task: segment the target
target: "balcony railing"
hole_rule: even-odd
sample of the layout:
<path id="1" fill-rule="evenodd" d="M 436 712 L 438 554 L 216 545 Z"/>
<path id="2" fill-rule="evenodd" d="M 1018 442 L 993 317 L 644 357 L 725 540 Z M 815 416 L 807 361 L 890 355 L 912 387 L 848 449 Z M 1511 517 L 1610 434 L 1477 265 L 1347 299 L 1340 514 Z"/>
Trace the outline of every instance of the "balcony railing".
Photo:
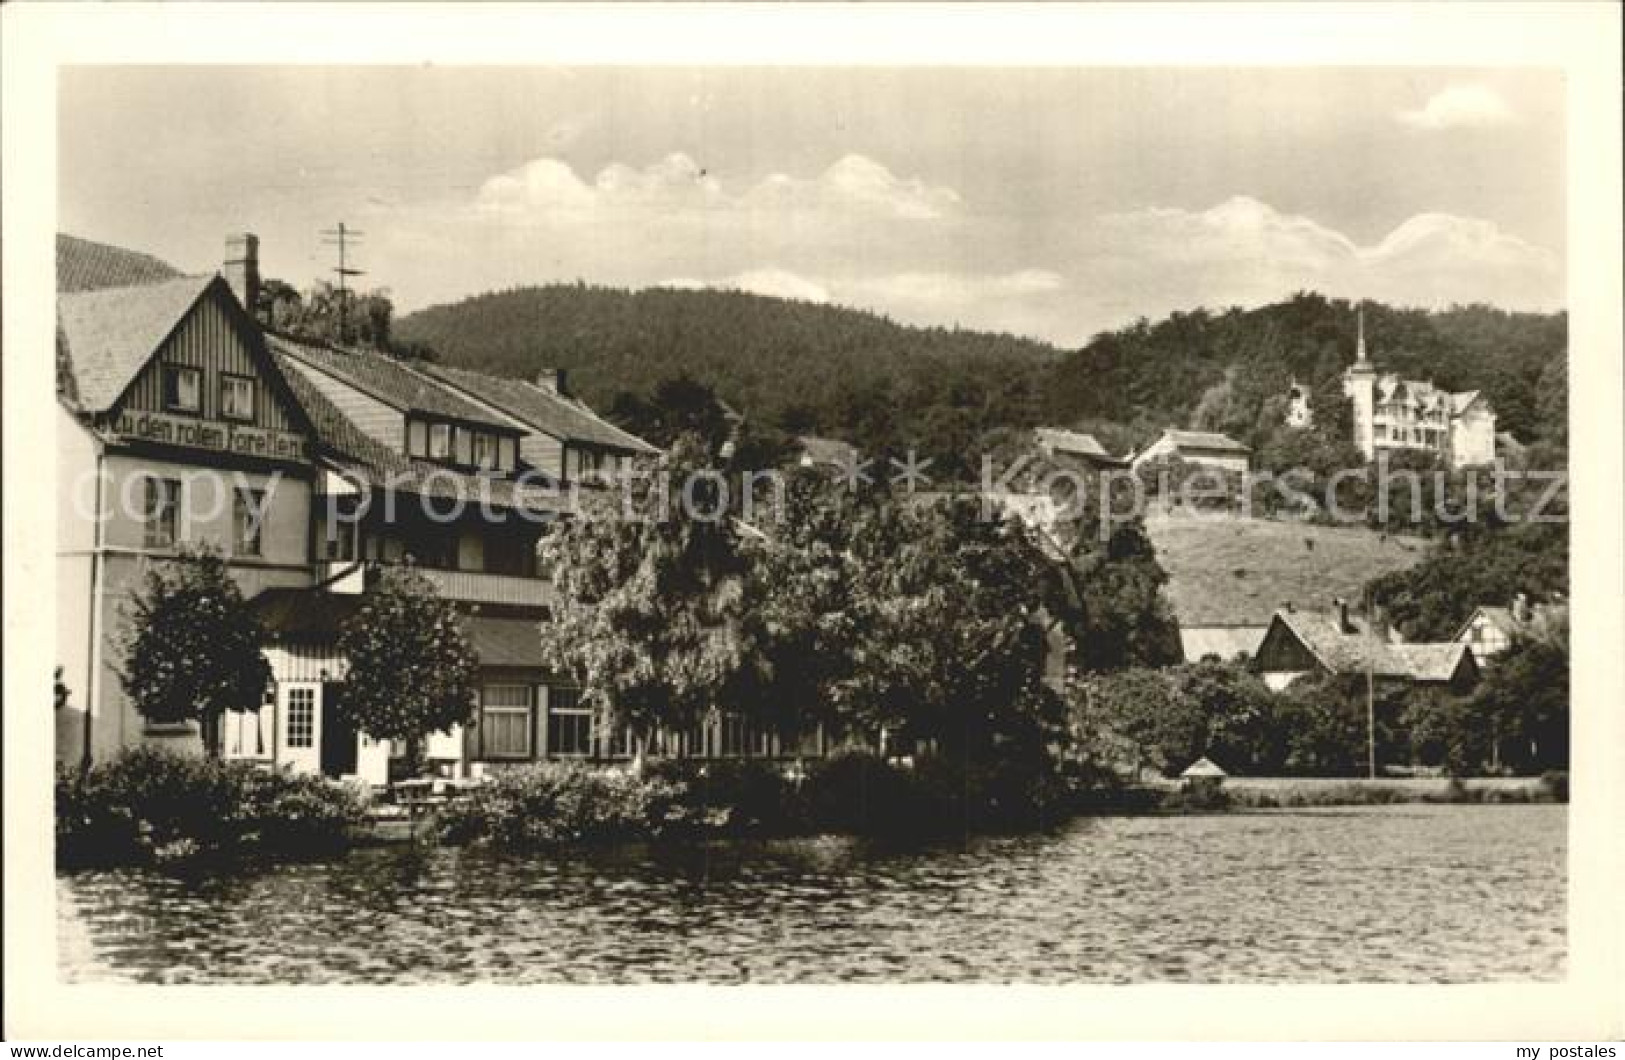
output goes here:
<path id="1" fill-rule="evenodd" d="M 456 601 L 527 606 L 541 606 L 553 602 L 553 591 L 550 582 L 541 578 L 463 571 L 450 571 L 419 567 L 419 572 L 433 584 L 442 597 Z"/>

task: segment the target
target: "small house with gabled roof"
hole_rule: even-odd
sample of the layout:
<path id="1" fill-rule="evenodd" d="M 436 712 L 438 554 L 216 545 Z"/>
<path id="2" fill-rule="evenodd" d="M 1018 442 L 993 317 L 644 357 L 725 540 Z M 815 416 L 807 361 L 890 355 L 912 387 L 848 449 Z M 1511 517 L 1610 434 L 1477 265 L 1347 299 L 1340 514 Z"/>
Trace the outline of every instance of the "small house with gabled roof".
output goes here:
<path id="1" fill-rule="evenodd" d="M 1177 459 L 1185 463 L 1204 465 L 1235 473 L 1245 473 L 1249 467 L 1250 447 L 1219 433 L 1186 430 L 1168 429 L 1155 441 L 1131 457 L 1129 464 L 1135 468 L 1159 459 Z"/>
<path id="2" fill-rule="evenodd" d="M 1250 665 L 1277 692 L 1308 673 L 1369 674 L 1376 680 L 1442 687 L 1464 693 L 1478 681 L 1479 668 L 1465 645 L 1458 643 L 1406 643 L 1365 617 L 1351 614 L 1346 603 L 1338 601 L 1331 611 L 1276 610 Z"/>

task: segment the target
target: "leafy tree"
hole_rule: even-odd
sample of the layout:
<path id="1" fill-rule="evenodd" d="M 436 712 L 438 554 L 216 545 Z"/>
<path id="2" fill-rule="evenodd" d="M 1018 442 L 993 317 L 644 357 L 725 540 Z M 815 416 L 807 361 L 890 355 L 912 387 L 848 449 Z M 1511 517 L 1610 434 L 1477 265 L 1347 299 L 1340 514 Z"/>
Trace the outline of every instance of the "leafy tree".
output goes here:
<path id="1" fill-rule="evenodd" d="M 1494 720 L 1486 716 L 1481 701 L 1474 697 L 1459 696 L 1442 689 L 1417 689 L 1411 694 L 1401 719 L 1401 726 L 1409 737 L 1412 761 L 1416 764 L 1433 767 L 1441 766 L 1453 776 L 1463 776 L 1478 773 L 1491 764 L 1494 735 Z"/>
<path id="2" fill-rule="evenodd" d="M 219 755 L 220 719 L 228 711 L 257 710 L 272 674 L 261 650 L 266 633 L 254 613 L 248 608 L 219 551 L 208 547 L 183 550 L 175 561 L 155 564 L 144 575 L 141 589 L 131 594 L 127 607 L 129 622 L 123 639 L 124 667 L 119 677 L 124 690 L 142 716 L 155 723 L 198 722 L 209 756 Z"/>
<path id="3" fill-rule="evenodd" d="M 318 281 L 302 294 L 283 280 L 267 279 L 261 285 L 257 309 L 258 316 L 276 330 L 302 339 L 328 342 L 340 345 L 357 345 L 386 352 L 396 352 L 392 339 L 393 303 L 386 288 L 368 291 L 342 290 L 325 281 Z"/>
<path id="4" fill-rule="evenodd" d="M 1178 694 L 1170 671 L 1138 667 L 1085 676 L 1077 686 L 1074 699 L 1074 723 L 1084 745 L 1093 748 L 1106 767 L 1127 763 L 1137 778 L 1147 766 L 1164 775 L 1172 775 L 1190 764 L 1206 750 L 1207 722 L 1191 698 Z"/>
<path id="5" fill-rule="evenodd" d="M 1501 764 L 1519 773 L 1569 768 L 1570 727 L 1570 669 L 1567 621 L 1557 620 L 1535 634 L 1516 635 L 1507 650 L 1496 657 L 1474 699 L 1473 708 L 1488 723 L 1497 741 Z"/>
<path id="6" fill-rule="evenodd" d="M 1043 688 L 1044 637 L 1035 617 L 1057 605 L 1056 570 L 1018 522 L 981 519 L 977 502 L 943 501 L 928 505 L 881 505 L 861 517 L 851 545 L 853 606 L 858 618 L 852 677 L 835 688 L 834 707 L 846 730 L 876 741 L 883 730 L 906 749 L 925 743 L 958 761 L 991 761 L 996 753 L 1029 754 L 1065 735 L 1061 706 Z"/>
<path id="7" fill-rule="evenodd" d="M 615 396 L 608 409 L 610 417 L 630 432 L 662 448 L 670 447 L 683 434 L 696 435 L 711 453 L 717 453 L 729 438 L 733 428 L 727 410 L 712 388 L 703 384 L 686 374 L 679 374 L 660 381 L 647 399 L 634 392 L 624 391 Z"/>
<path id="8" fill-rule="evenodd" d="M 584 698 L 606 728 L 632 727 L 642 746 L 657 729 L 685 730 L 700 723 L 740 680 L 747 662 L 741 632 L 746 564 L 737 521 L 727 516 L 706 444 L 696 435 L 684 434 L 658 462 L 641 469 L 625 491 L 585 499 L 581 515 L 552 529 L 541 541 L 542 568 L 551 571 L 558 597 L 540 631 L 543 657 L 581 683 Z"/>
<path id="9" fill-rule="evenodd" d="M 1277 716 L 1275 699 L 1259 679 L 1242 664 L 1208 661 L 1156 669 L 1138 666 L 1083 677 L 1072 692 L 1074 721 L 1083 741 L 1106 766 L 1127 762 L 1137 775 L 1146 765 L 1171 777 L 1205 754 L 1230 772 L 1264 774 L 1278 772 L 1285 761 L 1286 738 Z"/>
<path id="10" fill-rule="evenodd" d="M 1373 580 L 1368 587 L 1373 599 L 1387 610 L 1389 617 L 1408 639 L 1424 641 L 1452 639 L 1477 605 L 1506 603 L 1521 591 L 1537 602 L 1566 594 L 1568 582 L 1568 535 L 1566 523 L 1530 523 L 1498 528 L 1466 527 L 1460 532 L 1436 539 L 1424 561 L 1410 570 L 1388 574 Z"/>
<path id="11" fill-rule="evenodd" d="M 409 564 L 383 567 L 363 596 L 360 607 L 340 628 L 337 647 L 347 662 L 344 691 L 337 707 L 372 739 L 396 741 L 403 747 L 408 770 L 414 775 L 422 770 L 424 742 L 430 734 L 468 723 L 474 715 L 479 661 L 450 603 L 440 598 L 433 585 Z"/>
<path id="12" fill-rule="evenodd" d="M 1102 670 L 1133 666 L 1154 666 L 1174 663 L 1181 655 L 1177 624 L 1161 591 L 1169 579 L 1142 524 L 1135 520 L 1114 527 L 1104 542 L 1087 533 L 1078 535 L 1069 560 L 1078 592 L 1077 606 L 1065 612 L 1073 633 L 1078 665 L 1087 670 Z"/>
<path id="13" fill-rule="evenodd" d="M 1173 672 L 1174 694 L 1206 721 L 1203 752 L 1228 771 L 1265 775 L 1280 772 L 1286 758 L 1286 737 L 1273 694 L 1245 663 L 1215 661 L 1210 659 L 1177 667 Z"/>
<path id="14" fill-rule="evenodd" d="M 761 524 L 762 538 L 744 542 L 749 568 L 742 609 L 746 650 L 752 663 L 741 682 L 740 694 L 758 706 L 757 715 L 766 724 L 789 736 L 822 724 L 833 729 L 840 724 L 831 706 L 838 688 L 853 681 L 857 643 L 867 634 L 854 589 L 853 541 L 860 516 L 857 498 L 820 469 L 796 469 L 789 472 L 783 505 Z"/>

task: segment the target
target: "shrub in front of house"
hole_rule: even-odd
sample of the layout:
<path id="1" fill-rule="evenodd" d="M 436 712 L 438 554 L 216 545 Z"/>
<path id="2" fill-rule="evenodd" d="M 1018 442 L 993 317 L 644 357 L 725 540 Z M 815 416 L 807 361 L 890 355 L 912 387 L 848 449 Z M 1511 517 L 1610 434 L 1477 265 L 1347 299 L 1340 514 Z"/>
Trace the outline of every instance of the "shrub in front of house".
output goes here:
<path id="1" fill-rule="evenodd" d="M 483 843 L 512 850 L 544 848 L 576 843 L 650 839 L 693 826 L 692 816 L 683 802 L 683 786 L 658 777 L 582 764 L 549 762 L 499 772 L 438 812 L 437 834 L 446 841 Z"/>
<path id="2" fill-rule="evenodd" d="M 729 759 L 702 761 L 683 759 L 665 759 L 650 763 L 646 776 L 679 786 L 688 824 L 706 831 L 740 835 L 791 835 L 812 830 L 812 821 L 803 793 L 801 776 L 791 776 L 781 762 L 758 759 Z"/>
<path id="3" fill-rule="evenodd" d="M 270 853 L 293 855 L 315 853 L 341 848 L 364 819 L 364 799 L 358 792 L 318 777 L 266 771 L 251 765 L 138 746 L 85 770 L 59 768 L 55 784 L 57 859 L 63 865 L 142 864 L 215 855 L 236 856 Z"/>

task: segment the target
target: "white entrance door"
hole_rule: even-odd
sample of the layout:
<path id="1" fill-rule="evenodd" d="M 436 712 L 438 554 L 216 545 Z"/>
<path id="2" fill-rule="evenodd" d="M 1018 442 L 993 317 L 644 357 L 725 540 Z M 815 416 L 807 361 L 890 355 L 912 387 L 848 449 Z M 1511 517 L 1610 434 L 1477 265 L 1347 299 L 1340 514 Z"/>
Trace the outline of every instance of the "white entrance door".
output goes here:
<path id="1" fill-rule="evenodd" d="M 279 766 L 288 766 L 298 773 L 320 773 L 322 685 L 318 682 L 284 682 L 279 686 L 278 735 L 278 752 L 276 760 Z"/>

